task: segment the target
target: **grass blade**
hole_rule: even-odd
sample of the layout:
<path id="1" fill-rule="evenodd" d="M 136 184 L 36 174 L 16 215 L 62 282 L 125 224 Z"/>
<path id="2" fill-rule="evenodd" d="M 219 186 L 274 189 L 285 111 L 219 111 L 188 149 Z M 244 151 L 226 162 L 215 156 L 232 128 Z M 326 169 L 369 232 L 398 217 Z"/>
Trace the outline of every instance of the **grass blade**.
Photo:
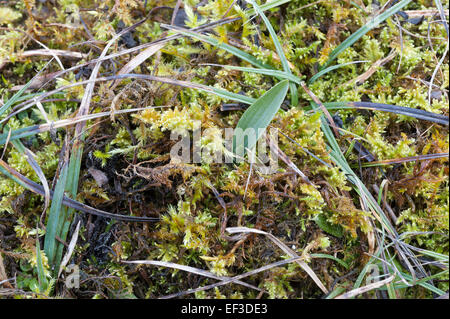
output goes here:
<path id="1" fill-rule="evenodd" d="M 17 102 L 22 95 L 28 88 L 32 83 L 48 65 L 52 60 L 51 60 L 29 81 L 17 92 L 1 107 L 0 108 L 0 116 L 15 103 Z"/>
<path id="2" fill-rule="evenodd" d="M 122 261 L 122 263 L 131 264 L 141 264 L 157 266 L 162 267 L 167 267 L 180 270 L 191 273 L 221 281 L 228 280 L 230 279 L 230 277 L 222 276 L 218 276 L 210 272 L 205 270 L 184 265 L 182 265 L 170 262 L 150 260 L 137 260 L 133 261 Z M 263 291 L 259 288 L 239 280 L 233 282 L 246 287 L 260 291 Z"/>
<path id="3" fill-rule="evenodd" d="M 46 291 L 49 285 L 49 283 L 46 276 L 42 258 L 39 240 L 37 237 L 36 242 L 36 266 L 38 278 L 39 286 L 39 293 L 40 291 L 42 293 Z"/>
<path id="4" fill-rule="evenodd" d="M 220 41 L 210 36 L 203 35 L 197 32 L 179 27 L 165 24 L 161 24 L 161 27 L 171 30 L 176 32 L 196 39 L 200 41 L 208 43 L 220 49 L 222 49 L 251 64 L 260 68 L 267 69 L 273 69 L 273 67 L 263 63 L 258 60 L 253 56 L 237 48 L 226 43 Z"/>
<path id="5" fill-rule="evenodd" d="M 361 163 L 361 167 L 368 167 L 381 166 L 390 165 L 409 162 L 417 161 L 428 160 L 443 158 L 448 158 L 450 153 L 446 152 L 448 153 L 442 153 L 430 154 L 415 156 L 407 157 L 378 161 L 367 163 Z"/>
<path id="6" fill-rule="evenodd" d="M 244 72 L 254 73 L 267 75 L 276 77 L 277 78 L 282 79 L 286 79 L 295 83 L 300 84 L 302 83 L 301 79 L 294 75 L 293 74 L 277 70 L 267 69 L 253 68 L 247 67 L 243 67 L 228 65 L 209 64 L 205 64 L 205 65 L 216 66 L 222 67 L 226 69 L 236 70 Z"/>
<path id="7" fill-rule="evenodd" d="M 51 124 L 46 123 L 39 125 L 35 125 L 18 129 L 7 133 L 0 134 L 0 145 L 6 144 L 8 140 L 12 141 L 45 132 L 55 129 L 73 125 L 80 122 L 109 116 L 111 115 L 111 111 L 107 112 L 102 112 L 90 114 L 73 118 L 59 120 L 51 123 Z M 154 108 L 161 108 L 165 106 L 152 107 L 140 108 L 127 109 L 115 111 L 115 114 L 122 114 L 143 111 L 147 109 Z"/>
<path id="8" fill-rule="evenodd" d="M 273 8 L 280 6 L 287 3 L 291 1 L 292 0 L 274 0 L 272 1 L 268 1 L 268 2 L 264 4 L 259 6 L 260 10 L 262 11 L 266 11 Z M 254 8 L 250 9 L 249 9 L 245 12 L 249 15 L 254 15 L 256 11 L 255 10 Z"/>
<path id="9" fill-rule="evenodd" d="M 272 26 L 270 22 L 264 13 L 254 0 L 245 0 L 252 4 L 255 10 L 264 22 L 270 34 L 281 62 L 283 69 L 286 73 L 291 74 L 291 70 L 288 62 L 278 38 L 275 31 Z M 289 83 L 289 87 L 291 94 L 291 103 L 294 107 L 298 105 L 298 94 L 296 85 L 293 83 Z"/>
<path id="10" fill-rule="evenodd" d="M 314 253 L 316 254 L 314 254 L 309 255 L 313 258 L 323 258 L 330 259 L 335 261 L 342 266 L 347 269 L 349 269 L 349 265 L 344 261 L 331 255 L 327 254 Z"/>
<path id="11" fill-rule="evenodd" d="M 388 18 L 399 11 L 411 2 L 411 0 L 402 0 L 379 15 L 375 17 L 354 33 L 332 51 L 327 60 L 321 68 L 324 69 L 329 66 L 331 62 L 337 58 L 339 54 L 359 40 L 360 38 L 371 30 L 376 27 Z"/>
<path id="12" fill-rule="evenodd" d="M 370 62 L 368 61 L 351 61 L 353 62 L 349 62 L 337 65 L 331 66 L 322 70 L 317 73 L 312 77 L 308 80 L 308 84 L 312 84 L 314 82 L 319 78 L 324 75 L 332 71 L 340 68 L 345 66 L 354 64 L 361 63 Z"/>
<path id="13" fill-rule="evenodd" d="M 68 168 L 67 164 L 64 164 L 57 182 L 53 196 L 48 218 L 46 226 L 46 233 L 44 241 L 44 250 L 48 258 L 49 264 L 55 267 L 55 260 L 58 242 L 56 240 L 56 236 L 59 236 L 61 228 L 61 210 L 65 187 L 67 179 L 67 174 Z"/>
<path id="14" fill-rule="evenodd" d="M 373 110 L 388 112 L 413 117 L 422 120 L 424 120 L 448 126 L 449 124 L 449 117 L 443 115 L 430 112 L 423 110 L 393 105 L 376 103 L 370 102 L 331 102 L 329 103 L 324 103 L 325 107 L 330 110 L 335 109 L 352 109 L 350 108 Z"/>

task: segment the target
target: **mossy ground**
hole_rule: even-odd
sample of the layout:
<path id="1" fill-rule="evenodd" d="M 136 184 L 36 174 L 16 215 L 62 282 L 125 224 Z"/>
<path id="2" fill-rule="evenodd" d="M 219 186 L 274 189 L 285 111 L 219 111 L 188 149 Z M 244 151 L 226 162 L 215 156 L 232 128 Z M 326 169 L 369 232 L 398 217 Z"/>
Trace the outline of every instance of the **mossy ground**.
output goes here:
<path id="1" fill-rule="evenodd" d="M 156 223 L 114 222 L 105 218 L 81 214 L 76 215 L 67 239 L 81 220 L 81 231 L 71 263 L 79 265 L 81 273 L 80 289 L 67 289 L 60 279 L 49 295 L 74 298 L 153 298 L 183 291 L 216 282 L 198 275 L 161 267 L 122 264 L 121 260 L 160 260 L 208 270 L 219 276 L 234 276 L 285 258 L 285 254 L 266 237 L 253 234 L 240 241 L 231 241 L 223 227 L 243 226 L 260 229 L 272 234 L 298 253 L 319 253 L 331 255 L 345 262 L 341 265 L 332 259 L 311 258 L 308 263 L 327 288 L 332 290 L 338 284 L 349 290 L 373 252 L 369 238 L 376 222 L 370 213 L 364 211 L 359 197 L 329 157 L 318 114 L 308 111 L 310 97 L 299 88 L 300 105 L 281 110 L 270 124 L 334 168 L 328 167 L 280 134 L 279 147 L 317 188 L 312 187 L 284 165 L 272 176 L 253 171 L 249 179 L 250 164 L 176 164 L 170 162 L 170 130 L 193 129 L 194 121 L 201 121 L 203 128 L 219 129 L 236 126 L 243 111 L 224 111 L 220 108 L 227 100 L 193 89 L 186 89 L 162 83 L 127 79 L 111 90 L 111 82 L 99 82 L 95 88 L 90 113 L 156 105 L 164 108 L 88 122 L 77 200 L 109 212 L 162 218 Z M 374 167 L 361 167 L 366 161 L 348 147 L 355 136 L 377 161 L 449 151 L 448 127 L 391 113 L 345 109 L 337 112 L 347 133 L 339 143 L 349 162 L 369 189 L 388 180 L 384 203 L 392 208 L 397 218 L 395 226 L 399 232 L 431 232 L 407 238 L 407 242 L 424 249 L 448 255 L 448 174 L 448 158 Z M 159 23 L 169 24 L 176 1 L 147 0 L 145 10 L 142 1 L 130 0 L 116 1 L 0 1 L 0 100 L 5 101 L 14 94 L 13 87 L 27 83 L 45 64 L 49 57 L 38 56 L 23 57 L 20 52 L 42 48 L 35 40 L 52 49 L 71 50 L 86 54 L 85 61 L 61 58 L 66 68 L 96 58 L 121 25 L 129 26 L 139 21 L 151 10 L 149 19 L 134 30 L 130 38 L 115 43 L 109 52 L 117 52 L 129 45 L 151 42 L 164 34 Z M 448 115 L 448 55 L 436 74 L 431 105 L 428 101 L 428 84 L 447 44 L 445 29 L 429 15 L 416 25 L 396 16 L 368 33 L 338 57 L 337 64 L 366 61 L 347 65 L 318 79 L 309 87 L 321 101 L 369 101 L 410 107 Z M 320 1 L 294 0 L 266 13 L 278 35 L 295 75 L 310 79 L 335 47 L 366 23 L 371 14 L 387 1 Z M 277 83 L 274 78 L 257 74 L 227 70 L 204 64 L 246 65 L 226 52 L 188 38 L 181 38 L 167 44 L 133 72 L 149 74 L 209 85 L 257 98 Z M 7 295 L 18 297 L 38 291 L 35 264 L 36 227 L 43 232 L 43 227 L 38 223 L 44 204 L 43 198 L 28 191 L 2 175 L 0 181 L 0 252 L 7 279 L 16 275 L 16 291 Z M 196 27 L 205 19 L 216 22 L 226 14 L 237 14 L 243 19 L 214 29 L 219 39 L 239 46 L 265 63 L 282 68 L 274 46 L 263 23 L 257 17 L 251 22 L 238 5 L 228 11 L 232 1 L 200 1 L 184 1 L 187 27 Z M 248 282 L 267 291 L 263 298 L 320 298 L 324 294 L 297 264 L 291 263 L 249 277 Z M 33 153 L 52 187 L 65 135 L 73 136 L 73 126 L 44 133 L 22 141 Z M 69 89 L 43 104 L 50 121 L 74 116 L 84 92 L 82 86 Z M 259 291 L 233 284 L 194 294 L 198 298 L 256 298 Z M 39 182 L 39 178 L 20 152 L 8 145 L 2 159 L 32 181 Z M 9 119 L 8 126 L 13 129 L 44 123 L 45 119 L 36 107 Z M 46 87 L 45 91 L 90 77 L 91 68 L 85 68 L 66 74 Z M 123 55 L 101 65 L 100 76 L 114 75 L 133 56 Z M 427 289 L 416 286 L 397 290 L 398 297 L 433 297 Z M 434 0 L 419 0 L 409 4 L 404 10 L 434 10 Z M 213 150 L 220 144 L 212 137 L 202 139 L 202 148 Z M 437 278 L 435 284 L 443 291 L 448 291 L 448 274 Z M 107 183 L 99 183 L 92 172 L 92 168 L 107 177 Z M 370 73 L 372 65 L 389 56 L 390 60 Z M 44 73 L 59 71 L 58 63 L 52 63 Z M 440 271 L 431 266 L 426 269 L 432 274 Z M 368 75 L 357 83 L 361 74 Z"/>

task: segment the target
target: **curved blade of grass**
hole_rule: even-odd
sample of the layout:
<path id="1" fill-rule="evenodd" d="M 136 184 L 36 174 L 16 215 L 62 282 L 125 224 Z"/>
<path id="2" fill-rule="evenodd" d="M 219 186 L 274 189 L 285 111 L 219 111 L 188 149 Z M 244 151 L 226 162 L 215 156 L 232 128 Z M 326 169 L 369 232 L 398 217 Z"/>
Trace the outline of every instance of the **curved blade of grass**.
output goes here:
<path id="1" fill-rule="evenodd" d="M 286 73 L 290 74 L 292 73 L 288 62 L 278 38 L 275 31 L 272 26 L 270 22 L 264 13 L 258 5 L 254 0 L 244 0 L 247 2 L 251 3 L 255 10 L 264 22 L 270 34 L 281 62 L 283 69 Z M 291 94 L 291 103 L 294 107 L 298 105 L 298 96 L 297 87 L 294 83 L 290 82 L 289 87 Z"/>
<path id="2" fill-rule="evenodd" d="M 415 156 L 407 157 L 378 161 L 367 163 L 361 163 L 360 166 L 363 167 L 368 167 L 381 166 L 390 165 L 409 162 L 427 160 L 443 158 L 448 158 L 450 153 L 445 153 L 430 154 Z"/>
<path id="3" fill-rule="evenodd" d="M 412 117 L 423 120 L 429 121 L 448 126 L 449 124 L 449 117 L 443 115 L 430 112 L 423 110 L 393 105 L 376 103 L 370 102 L 331 102 L 327 103 L 324 103 L 325 107 L 330 110 L 333 109 L 352 109 L 350 108 L 363 109 L 374 110 L 388 112 Z"/>
<path id="4" fill-rule="evenodd" d="M 396 234 L 395 230 L 377 202 L 372 195 L 358 177 L 353 171 L 350 167 L 345 158 L 324 116 L 322 114 L 321 118 L 322 124 L 322 130 L 324 134 L 329 143 L 331 150 L 330 155 L 331 159 L 335 162 L 346 175 L 348 180 L 352 183 L 354 187 L 356 192 L 361 196 L 363 196 L 363 200 L 367 203 L 368 207 L 371 207 L 376 214 L 375 218 L 376 217 L 388 231 L 392 234 Z M 320 110 L 319 106 L 315 103 L 311 101 L 311 105 L 315 111 Z"/>
<path id="5" fill-rule="evenodd" d="M 273 8 L 280 6 L 291 1 L 292 0 L 272 0 L 274 1 L 269 1 L 264 4 L 260 5 L 259 8 L 262 11 L 266 11 Z M 246 9 L 246 14 L 250 15 L 254 15 L 255 13 L 255 9 L 248 9 L 247 11 Z"/>
<path id="6" fill-rule="evenodd" d="M 163 296 L 158 299 L 165 299 L 178 298 L 185 295 L 194 293 L 214 288 L 228 284 L 236 282 L 236 281 L 256 274 L 270 269 L 276 267 L 277 267 L 294 262 L 302 262 L 303 257 L 299 257 L 291 258 L 272 263 L 256 269 L 250 271 L 243 274 L 232 277 L 213 284 L 192 289 L 169 295 Z"/>
<path id="7" fill-rule="evenodd" d="M 265 64 L 258 60 L 253 56 L 237 48 L 226 43 L 220 41 L 210 36 L 207 36 L 191 30 L 172 25 L 161 24 L 160 26 L 162 27 L 190 37 L 194 38 L 200 41 L 208 43 L 220 49 L 222 49 L 251 64 L 260 68 L 267 69 L 273 69 L 273 67 L 269 65 Z"/>
<path id="8" fill-rule="evenodd" d="M 370 61 L 353 61 L 351 62 L 345 63 L 328 67 L 328 68 L 322 70 L 317 73 L 312 77 L 308 80 L 308 84 L 312 84 L 314 82 L 319 78 L 324 75 L 336 69 L 338 69 L 345 66 L 353 64 L 369 62 Z"/>
<path id="9" fill-rule="evenodd" d="M 399 11 L 404 7 L 409 4 L 412 0 L 402 0 L 379 15 L 375 17 L 354 33 L 333 50 L 329 56 L 327 61 L 322 65 L 320 69 L 324 69 L 329 66 L 329 64 L 339 56 L 339 54 L 352 45 L 357 41 L 364 35 L 371 30 L 376 27 L 388 18 Z"/>
<path id="10" fill-rule="evenodd" d="M 349 265 L 347 263 L 340 259 L 328 254 L 321 254 L 317 253 L 315 254 L 311 254 L 309 255 L 313 258 L 325 258 L 330 259 L 335 261 L 342 266 L 347 269 L 349 269 Z"/>
<path id="11" fill-rule="evenodd" d="M 288 255 L 293 258 L 297 258 L 299 257 L 296 252 L 291 249 L 275 236 L 262 230 L 244 227 L 231 227 L 226 229 L 226 231 L 231 234 L 238 233 L 252 233 L 261 234 L 266 236 L 279 247 L 282 251 Z M 302 260 L 296 261 L 299 265 L 311 278 L 322 291 L 327 295 L 328 291 L 313 270 Z"/>
<path id="12" fill-rule="evenodd" d="M 5 122 L 11 117 L 20 113 L 33 106 L 38 102 L 54 94 L 65 90 L 69 88 L 95 82 L 103 82 L 120 79 L 133 78 L 159 82 L 174 85 L 196 89 L 223 97 L 232 100 L 247 104 L 251 104 L 255 102 L 255 99 L 239 94 L 234 93 L 221 89 L 196 83 L 185 81 L 175 80 L 170 78 L 153 76 L 144 74 L 135 74 L 124 74 L 105 77 L 82 81 L 64 86 L 42 94 L 34 99 L 26 101 L 20 104 L 15 106 L 15 110 L 6 117 L 0 120 L 0 124 Z"/>
<path id="13" fill-rule="evenodd" d="M 255 103 L 256 99 L 240 94 L 234 93 L 223 89 L 219 89 L 214 87 L 207 87 L 203 88 L 199 88 L 202 90 L 207 92 L 212 93 L 220 97 L 226 98 L 226 99 L 235 101 L 250 105 L 254 103 Z"/>
<path id="14" fill-rule="evenodd" d="M 52 60 L 50 60 L 40 71 L 17 92 L 2 106 L 0 108 L 0 116 L 15 103 L 17 102 L 22 95 L 32 83 L 40 74 L 49 65 Z"/>
<path id="15" fill-rule="evenodd" d="M 275 31 L 272 26 L 270 22 L 259 6 L 257 5 L 255 1 L 251 0 L 245 0 L 246 2 L 251 3 L 255 10 L 257 14 L 261 17 L 265 24 L 270 34 L 275 47 L 281 62 L 283 69 L 286 73 L 291 73 L 290 67 L 278 38 Z"/>
<path id="16" fill-rule="evenodd" d="M 175 263 L 162 261 L 150 260 L 135 260 L 131 261 L 121 261 L 122 263 L 129 264 L 141 264 L 157 266 L 162 267 L 167 267 L 184 271 L 220 281 L 228 280 L 232 278 L 230 277 L 222 276 L 218 276 L 208 271 L 201 269 Z M 239 280 L 233 282 L 249 288 L 254 289 L 258 291 L 262 291 L 261 289 L 255 286 L 251 285 Z"/>
<path id="17" fill-rule="evenodd" d="M 443 296 L 446 292 L 432 285 L 427 282 L 423 282 L 422 280 L 420 280 L 416 281 L 416 283 L 421 286 L 441 296 L 442 294 Z M 411 281 L 413 281 L 413 277 L 411 275 L 404 273 L 401 274 L 407 279 Z M 426 277 L 425 279 L 427 279 Z"/>
<path id="18" fill-rule="evenodd" d="M 254 134 L 250 134 L 247 143 L 236 145 L 237 139 L 236 130 L 233 139 L 233 152 L 236 154 L 245 154 L 246 148 L 251 149 L 255 146 L 257 141 L 272 120 L 275 115 L 278 111 L 286 96 L 288 88 L 288 81 L 284 80 L 273 87 L 252 104 L 243 114 L 238 123 L 236 129 L 240 129 L 244 132 L 248 129 L 253 129 Z"/>
<path id="19" fill-rule="evenodd" d="M 24 153 L 27 158 L 27 160 L 30 165 L 33 169 L 39 178 L 41 182 L 45 192 L 44 199 L 44 207 L 43 211 L 45 212 L 47 209 L 49 205 L 50 201 L 50 191 L 48 183 L 46 178 L 41 168 L 34 158 L 32 153 L 26 148 L 22 144 L 20 140 L 12 142 L 14 146 L 15 145 L 20 143 L 24 148 Z"/>
<path id="20" fill-rule="evenodd" d="M 160 50 L 165 46 L 165 42 L 164 43 L 153 46 L 152 46 L 144 50 L 132 59 L 119 70 L 118 75 L 122 74 L 126 74 L 130 73 L 149 58 L 150 57 L 152 56 Z M 113 90 L 118 84 L 119 83 L 115 83 L 110 89 Z"/>
<path id="21" fill-rule="evenodd" d="M 448 255 L 443 254 L 415 247 L 409 244 L 405 244 L 405 246 L 409 247 L 409 248 L 418 252 L 422 254 L 436 259 L 437 260 L 447 264 L 447 268 L 448 267 L 449 257 Z M 401 238 L 403 234 L 399 237 L 400 238 Z"/>
<path id="22" fill-rule="evenodd" d="M 336 296 L 340 295 L 346 291 L 346 289 L 345 288 L 341 286 L 337 286 L 334 290 L 327 295 L 325 299 L 334 299 Z"/>
<path id="23" fill-rule="evenodd" d="M 47 123 L 39 125 L 35 125 L 18 129 L 10 132 L 12 134 L 6 133 L 0 134 L 0 145 L 4 145 L 8 140 L 8 135 L 10 136 L 9 141 L 11 141 L 23 138 L 45 132 L 50 131 L 50 130 L 73 125 L 80 122 L 94 119 L 104 117 L 110 116 L 111 111 L 107 112 L 104 112 L 89 114 L 85 116 L 59 120 L 49 124 Z M 127 109 L 115 111 L 115 114 L 122 114 L 142 111 L 147 109 L 156 108 L 160 107 L 147 107 L 145 108 L 141 108 Z"/>
<path id="24" fill-rule="evenodd" d="M 206 65 L 222 67 L 226 69 L 236 70 L 244 72 L 254 73 L 267 75 L 272 76 L 274 76 L 281 79 L 286 79 L 295 83 L 300 84 L 301 84 L 302 80 L 293 74 L 277 70 L 267 69 L 262 69 L 246 67 L 242 67 L 229 65 L 209 64 L 203 64 Z"/>
<path id="25" fill-rule="evenodd" d="M 322 122 L 322 130 L 329 143 L 331 148 L 330 157 L 336 164 L 346 175 L 348 181 L 352 184 L 354 189 L 361 198 L 364 205 L 371 211 L 372 215 L 381 225 L 383 232 L 386 230 L 388 236 L 392 237 L 395 244 L 395 248 L 398 253 L 398 258 L 401 258 L 407 265 L 411 265 L 407 257 L 410 256 L 415 265 L 417 263 L 417 259 L 410 251 L 406 244 L 398 240 L 398 235 L 394 227 L 384 212 L 378 204 L 376 200 L 359 178 L 353 171 L 348 164 L 339 147 L 335 138 L 328 125 L 324 116 L 321 116 Z M 413 267 L 408 266 L 413 278 L 415 277 Z M 317 111 L 319 108 L 315 103 L 311 103 L 312 107 Z M 393 263 L 394 270 L 398 275 L 399 271 Z"/>

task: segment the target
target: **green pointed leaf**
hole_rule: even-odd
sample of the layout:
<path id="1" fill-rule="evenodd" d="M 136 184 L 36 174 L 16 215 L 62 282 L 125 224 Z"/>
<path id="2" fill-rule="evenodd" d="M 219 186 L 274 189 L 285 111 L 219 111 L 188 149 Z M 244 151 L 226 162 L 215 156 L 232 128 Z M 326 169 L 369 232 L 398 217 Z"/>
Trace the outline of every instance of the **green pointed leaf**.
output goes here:
<path id="1" fill-rule="evenodd" d="M 257 141 L 274 117 L 279 109 L 285 98 L 289 87 L 289 82 L 284 80 L 273 87 L 253 103 L 244 113 L 240 119 L 235 130 L 233 138 L 233 152 L 239 156 L 243 156 L 246 149 L 251 149 L 255 146 Z"/>

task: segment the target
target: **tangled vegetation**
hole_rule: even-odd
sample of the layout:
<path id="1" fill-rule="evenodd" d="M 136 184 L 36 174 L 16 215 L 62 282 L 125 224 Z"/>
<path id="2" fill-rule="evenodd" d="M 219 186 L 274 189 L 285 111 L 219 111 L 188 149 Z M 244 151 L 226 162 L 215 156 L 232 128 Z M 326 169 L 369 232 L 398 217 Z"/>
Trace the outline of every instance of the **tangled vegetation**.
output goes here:
<path id="1" fill-rule="evenodd" d="M 7 298 L 354 298 L 448 298 L 449 211 L 448 52 L 448 1 L 337 0 L 327 1 L 294 0 L 250 1 L 74 0 L 0 1 L 0 296 Z M 279 129 L 276 151 L 280 165 L 272 175 L 248 161 L 225 163 L 211 160 L 215 151 L 227 151 L 221 131 L 231 127 L 267 127 Z M 199 163 L 179 163 L 170 156 L 176 142 L 170 134 L 193 136 L 199 123 L 204 131 L 196 146 L 203 154 Z M 79 272 L 78 288 L 67 284 L 75 268 Z"/>

